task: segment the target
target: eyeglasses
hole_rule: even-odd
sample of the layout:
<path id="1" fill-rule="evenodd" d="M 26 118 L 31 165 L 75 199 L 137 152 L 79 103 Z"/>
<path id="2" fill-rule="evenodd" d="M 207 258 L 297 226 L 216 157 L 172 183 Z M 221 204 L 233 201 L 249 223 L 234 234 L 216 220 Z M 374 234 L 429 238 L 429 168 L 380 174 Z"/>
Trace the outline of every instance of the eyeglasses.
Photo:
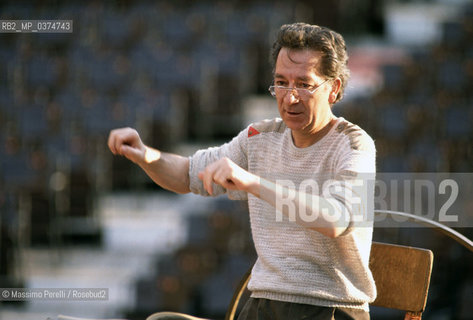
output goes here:
<path id="1" fill-rule="evenodd" d="M 327 79 L 320 84 L 312 89 L 302 88 L 293 87 L 275 86 L 274 85 L 269 87 L 269 91 L 273 97 L 281 97 L 285 96 L 288 92 L 297 92 L 297 97 L 303 100 L 307 100 L 308 99 L 324 84 L 331 79 Z"/>

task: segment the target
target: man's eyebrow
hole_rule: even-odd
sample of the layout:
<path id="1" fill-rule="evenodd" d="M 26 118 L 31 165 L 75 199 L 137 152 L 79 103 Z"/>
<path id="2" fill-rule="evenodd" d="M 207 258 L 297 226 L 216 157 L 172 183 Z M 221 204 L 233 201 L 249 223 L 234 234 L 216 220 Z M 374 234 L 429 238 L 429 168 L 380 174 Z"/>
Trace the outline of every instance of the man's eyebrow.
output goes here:
<path id="1" fill-rule="evenodd" d="M 296 78 L 298 79 L 298 80 L 306 82 L 313 81 L 313 79 L 307 76 L 301 76 Z"/>
<path id="2" fill-rule="evenodd" d="M 313 81 L 314 80 L 310 77 L 306 76 L 301 76 L 297 77 L 297 80 L 307 82 Z M 285 79 L 285 76 L 281 74 L 277 73 L 275 73 L 274 76 L 274 78 L 280 78 Z"/>

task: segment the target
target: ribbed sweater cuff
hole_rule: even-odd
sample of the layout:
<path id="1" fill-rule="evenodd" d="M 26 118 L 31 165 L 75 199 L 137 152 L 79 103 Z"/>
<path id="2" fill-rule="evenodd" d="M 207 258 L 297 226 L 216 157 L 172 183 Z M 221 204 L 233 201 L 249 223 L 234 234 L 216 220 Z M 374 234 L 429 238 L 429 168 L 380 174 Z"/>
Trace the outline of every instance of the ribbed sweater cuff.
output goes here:
<path id="1" fill-rule="evenodd" d="M 323 299 L 314 297 L 302 296 L 297 296 L 289 294 L 278 293 L 262 291 L 254 291 L 250 297 L 289 302 L 293 303 L 306 304 L 327 307 L 345 308 L 360 309 L 369 312 L 369 306 L 367 302 L 363 303 L 356 303 L 342 302 Z"/>

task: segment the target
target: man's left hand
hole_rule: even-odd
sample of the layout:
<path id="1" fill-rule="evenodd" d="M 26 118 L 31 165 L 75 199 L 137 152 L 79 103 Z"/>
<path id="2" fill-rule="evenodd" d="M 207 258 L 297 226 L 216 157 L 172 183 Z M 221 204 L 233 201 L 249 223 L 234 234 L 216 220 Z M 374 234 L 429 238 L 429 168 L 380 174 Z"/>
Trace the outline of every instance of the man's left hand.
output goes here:
<path id="1" fill-rule="evenodd" d="M 239 190 L 253 193 L 256 189 L 259 183 L 260 178 L 257 176 L 245 170 L 236 164 L 230 159 L 225 157 L 207 166 L 203 171 L 199 172 L 198 176 L 203 182 L 205 190 L 211 195 L 213 194 L 212 183 L 215 183 L 229 190 Z"/>

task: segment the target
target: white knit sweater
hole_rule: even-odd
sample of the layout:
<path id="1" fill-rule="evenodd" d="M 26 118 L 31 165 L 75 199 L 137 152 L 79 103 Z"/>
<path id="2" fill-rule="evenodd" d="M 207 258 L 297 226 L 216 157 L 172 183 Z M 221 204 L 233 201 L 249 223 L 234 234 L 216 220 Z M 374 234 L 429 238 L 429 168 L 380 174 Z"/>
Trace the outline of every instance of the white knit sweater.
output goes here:
<path id="1" fill-rule="evenodd" d="M 363 216 L 365 223 L 351 221 L 347 230 L 340 236 L 333 239 L 301 226 L 286 216 L 281 220 L 274 207 L 250 194 L 229 190 L 227 195 L 232 199 L 248 199 L 253 240 L 258 255 L 248 287 L 253 297 L 323 306 L 356 308 L 368 310 L 368 303 L 374 300 L 376 293 L 375 284 L 368 266 L 372 235 L 372 223 L 365 218 L 372 214 L 372 197 L 369 190 L 361 194 L 363 206 L 351 206 L 345 192 L 334 192 L 336 201 L 342 208 L 348 210 L 351 220 L 357 214 Z M 312 179 L 322 188 L 324 182 L 328 179 L 343 181 L 342 188 L 350 188 L 350 182 L 353 177 L 368 173 L 374 179 L 375 165 L 375 147 L 373 141 L 366 132 L 342 118 L 338 118 L 337 122 L 321 140 L 306 148 L 298 148 L 294 145 L 290 131 L 278 117 L 272 120 L 266 120 L 253 124 L 244 130 L 230 142 L 218 147 L 199 151 L 190 158 L 190 188 L 192 192 L 203 195 L 208 195 L 196 174 L 211 163 L 223 157 L 227 157 L 246 170 L 275 182 L 280 179 L 291 180 L 297 188 L 303 180 Z M 213 185 L 214 194 L 220 194 L 226 192 L 222 187 Z"/>

